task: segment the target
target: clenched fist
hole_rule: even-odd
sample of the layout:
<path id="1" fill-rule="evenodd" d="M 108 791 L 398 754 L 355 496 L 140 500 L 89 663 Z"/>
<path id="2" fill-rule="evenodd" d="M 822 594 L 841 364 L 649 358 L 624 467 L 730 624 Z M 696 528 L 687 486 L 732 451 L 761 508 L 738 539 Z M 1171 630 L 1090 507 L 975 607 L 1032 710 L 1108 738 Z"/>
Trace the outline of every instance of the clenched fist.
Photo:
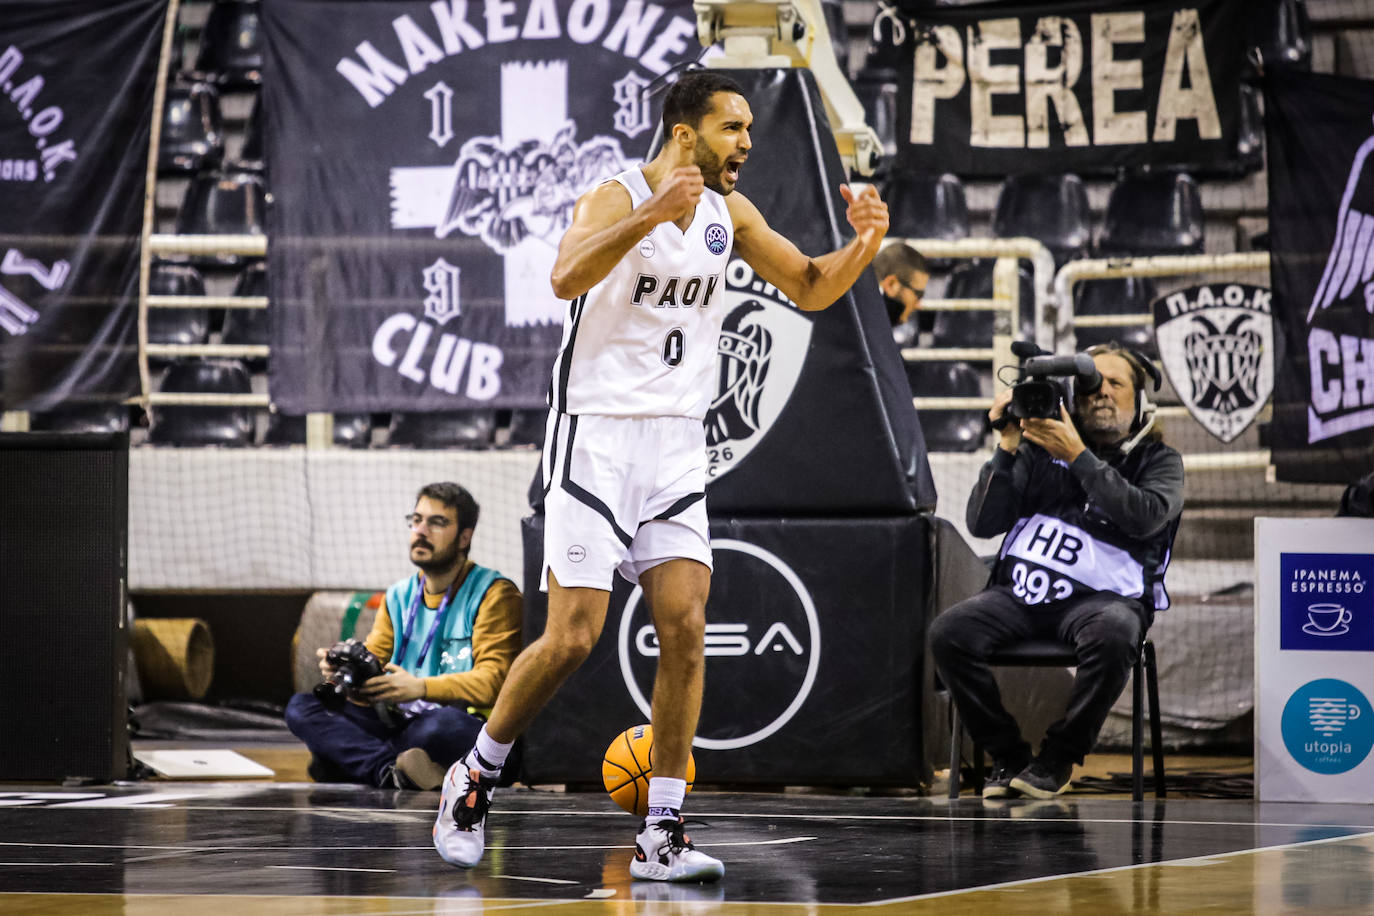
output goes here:
<path id="1" fill-rule="evenodd" d="M 889 224 L 888 209 L 875 187 L 871 185 L 866 186 L 856 194 L 850 186 L 846 184 L 840 187 L 841 195 L 848 204 L 846 218 L 855 231 L 863 245 L 874 252 L 887 233 Z"/>
<path id="2" fill-rule="evenodd" d="M 655 215 L 660 217 L 659 222 L 675 221 L 689 217 L 699 203 L 704 189 L 704 181 L 700 169 L 695 165 L 676 168 L 669 172 L 660 183 L 647 205 L 652 208 Z"/>

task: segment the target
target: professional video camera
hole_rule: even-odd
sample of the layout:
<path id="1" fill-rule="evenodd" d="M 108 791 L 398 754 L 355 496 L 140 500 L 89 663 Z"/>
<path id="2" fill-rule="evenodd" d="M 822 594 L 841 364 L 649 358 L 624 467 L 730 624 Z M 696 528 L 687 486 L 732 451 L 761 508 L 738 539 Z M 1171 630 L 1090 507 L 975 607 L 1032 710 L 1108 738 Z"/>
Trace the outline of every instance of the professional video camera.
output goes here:
<path id="1" fill-rule="evenodd" d="M 335 674 L 315 687 L 313 694 L 328 710 L 339 710 L 346 699 L 354 699 L 358 688 L 368 680 L 384 673 L 383 666 L 364 644 L 356 639 L 351 638 L 336 644 L 327 651 L 326 660 L 335 670 Z"/>
<path id="2" fill-rule="evenodd" d="M 1064 356 L 1054 356 L 1031 342 L 1017 341 L 1011 344 L 1012 352 L 1022 360 L 1017 383 L 1013 386 L 1011 401 L 999 422 L 994 424 L 995 428 L 1001 429 L 1009 417 L 1018 419 L 1039 418 L 1059 418 L 1061 405 L 1071 396 L 1071 391 L 1058 379 L 1071 378 L 1075 384 L 1073 394 L 1093 394 L 1100 389 L 1103 381 L 1091 355 L 1082 352 Z"/>

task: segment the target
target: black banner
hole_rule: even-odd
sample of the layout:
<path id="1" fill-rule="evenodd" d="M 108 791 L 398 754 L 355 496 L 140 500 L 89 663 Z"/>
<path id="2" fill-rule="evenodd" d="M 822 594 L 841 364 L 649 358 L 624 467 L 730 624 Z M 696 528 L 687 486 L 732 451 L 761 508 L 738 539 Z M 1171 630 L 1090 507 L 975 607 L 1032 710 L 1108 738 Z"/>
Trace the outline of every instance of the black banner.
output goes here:
<path id="1" fill-rule="evenodd" d="M 1269 221 L 1272 251 L 1271 273 L 1279 371 L 1276 375 L 1271 445 L 1278 477 L 1285 481 L 1349 484 L 1374 468 L 1374 281 L 1374 159 L 1374 82 L 1285 70 L 1271 70 L 1264 83 L 1269 167 Z"/>
<path id="2" fill-rule="evenodd" d="M 158 54 L 166 7 L 165 0 L 0 0 L 0 259 L 0 403 L 6 409 L 44 411 L 62 403 L 123 399 L 137 392 L 137 300 L 144 187 Z"/>
<path id="3" fill-rule="evenodd" d="M 265 144 L 275 202 L 269 217 L 269 292 L 274 308 L 270 384 L 274 402 L 287 412 L 405 410 L 543 406 L 566 305 L 552 295 L 549 280 L 555 252 L 579 194 L 644 157 L 658 116 L 647 92 L 655 80 L 701 52 L 688 0 L 625 4 L 521 0 L 500 4 L 315 0 L 277 0 L 263 5 Z"/>
<path id="4" fill-rule="evenodd" d="M 882 32 L 901 39 L 898 119 L 899 165 L 913 169 L 999 177 L 1018 172 L 1105 172 L 1125 167 L 1179 165 L 1200 169 L 1233 170 L 1249 4 L 1225 0 L 1066 0 L 1056 3 L 1018 2 L 925 8 Z"/>

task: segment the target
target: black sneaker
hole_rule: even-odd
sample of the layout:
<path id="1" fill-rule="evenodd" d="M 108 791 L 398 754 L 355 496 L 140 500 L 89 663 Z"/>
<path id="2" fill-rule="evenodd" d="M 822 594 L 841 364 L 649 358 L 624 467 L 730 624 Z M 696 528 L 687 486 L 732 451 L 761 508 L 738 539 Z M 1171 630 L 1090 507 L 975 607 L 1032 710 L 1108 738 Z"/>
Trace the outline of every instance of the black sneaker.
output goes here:
<path id="1" fill-rule="evenodd" d="M 991 773 L 984 783 L 982 794 L 983 799 L 997 799 L 1015 797 L 1021 794 L 1011 786 L 1012 779 L 1025 768 L 1024 762 L 1006 763 L 994 759 L 994 765 Z"/>
<path id="2" fill-rule="evenodd" d="M 1072 780 L 1073 762 L 1062 762 L 1041 756 L 1036 758 L 1023 770 L 1011 779 L 1009 787 L 1028 796 L 1040 799 L 1053 798 L 1070 787 Z"/>
<path id="3" fill-rule="evenodd" d="M 331 761 L 312 753 L 307 768 L 307 773 L 312 780 L 319 783 L 337 783 L 350 781 L 348 774 Z"/>

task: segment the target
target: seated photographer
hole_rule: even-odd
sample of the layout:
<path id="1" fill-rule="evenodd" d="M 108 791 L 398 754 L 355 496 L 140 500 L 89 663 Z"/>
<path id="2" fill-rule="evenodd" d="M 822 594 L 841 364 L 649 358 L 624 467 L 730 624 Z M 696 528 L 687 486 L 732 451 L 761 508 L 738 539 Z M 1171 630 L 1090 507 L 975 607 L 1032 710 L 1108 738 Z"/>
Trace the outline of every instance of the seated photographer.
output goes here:
<path id="1" fill-rule="evenodd" d="M 310 776 L 320 782 L 354 782 L 379 787 L 431 790 L 437 788 L 449 767 L 472 748 L 483 721 L 471 708 L 490 709 L 521 646 L 522 600 L 516 585 L 493 570 L 476 565 L 467 557 L 480 509 L 468 491 L 456 483 L 444 482 L 423 486 L 406 521 L 411 561 L 420 571 L 391 585 L 364 644 L 351 640 L 317 652 L 324 681 L 312 694 L 296 694 L 287 705 L 286 724 L 311 750 Z"/>
<path id="2" fill-rule="evenodd" d="M 939 673 L 971 738 L 991 754 L 994 770 L 984 786 L 985 799 L 1024 795 L 1048 799 L 1069 787 L 1074 763 L 1081 764 L 1125 685 L 1154 612 L 1168 607 L 1163 579 L 1183 503 L 1184 475 L 1181 455 L 1161 441 L 1145 391 L 1147 378 L 1159 387 L 1159 372 L 1147 359 L 1112 342 L 1092 348 L 1087 356 L 1054 358 L 1049 367 L 1059 370 L 1033 378 L 1031 359 L 1023 367 L 1023 383 L 999 393 L 988 415 L 1001 436 L 991 459 L 983 466 L 967 507 L 967 527 L 977 538 L 1006 533 L 987 589 L 937 615 L 930 628 L 931 651 Z M 986 658 L 997 649 L 1034 638 L 1055 639 L 1074 645 L 1079 661 L 1064 716 L 1050 726 L 1036 757 L 1004 706 Z M 1043 395 L 1061 389 L 1054 375 L 1077 374 L 1072 416 L 1063 400 Z"/>

